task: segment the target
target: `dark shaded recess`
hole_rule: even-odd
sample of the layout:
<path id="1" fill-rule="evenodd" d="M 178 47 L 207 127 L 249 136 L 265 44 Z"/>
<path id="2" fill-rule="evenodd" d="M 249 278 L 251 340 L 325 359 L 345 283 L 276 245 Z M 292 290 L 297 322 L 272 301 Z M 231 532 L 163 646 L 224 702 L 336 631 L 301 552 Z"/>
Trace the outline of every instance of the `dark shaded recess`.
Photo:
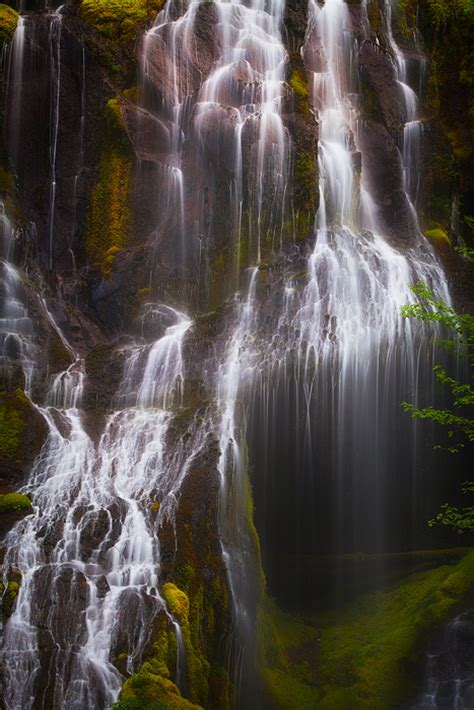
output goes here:
<path id="1" fill-rule="evenodd" d="M 391 381 L 391 391 L 385 394 L 391 404 L 379 419 L 374 408 L 374 392 L 366 392 L 363 398 L 347 396 L 344 410 L 338 417 L 339 426 L 345 431 L 344 438 L 339 439 L 332 402 L 338 398 L 331 382 L 316 382 L 317 394 L 310 408 L 311 432 L 307 429 L 303 390 L 293 381 L 286 392 L 282 383 L 275 383 L 275 394 L 272 403 L 273 419 L 267 431 L 264 410 L 256 396 L 249 424 L 249 446 L 257 525 L 261 539 L 263 563 L 271 592 L 283 603 L 302 608 L 311 607 L 321 597 L 333 596 L 339 602 L 358 582 L 342 583 L 347 574 L 356 580 L 359 574 L 356 563 L 349 573 L 335 559 L 332 571 L 322 577 L 314 560 L 321 556 L 351 554 L 385 553 L 455 546 L 472 542 L 469 535 L 460 536 L 447 530 L 429 528 L 427 522 L 446 500 L 462 505 L 466 502 L 459 496 L 459 484 L 471 476 L 471 462 L 468 452 L 455 455 L 442 451 L 433 451 L 433 445 L 439 441 L 439 434 L 426 422 L 419 423 L 414 437 L 412 419 L 397 406 L 404 399 L 412 402 L 414 394 L 403 389 L 403 379 L 400 374 Z M 433 387 L 433 377 L 430 371 L 424 374 L 425 384 L 420 386 L 420 392 L 430 393 Z M 381 556 L 377 568 L 382 579 L 388 564 Z M 443 406 L 443 392 L 437 391 L 434 403 Z"/>

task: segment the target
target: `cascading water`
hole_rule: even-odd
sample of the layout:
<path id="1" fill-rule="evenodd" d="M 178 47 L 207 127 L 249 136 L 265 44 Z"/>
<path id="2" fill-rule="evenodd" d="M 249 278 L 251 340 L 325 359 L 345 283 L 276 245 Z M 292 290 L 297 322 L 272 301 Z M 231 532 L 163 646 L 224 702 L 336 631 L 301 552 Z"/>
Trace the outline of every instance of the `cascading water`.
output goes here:
<path id="1" fill-rule="evenodd" d="M 409 285 L 423 280 L 445 301 L 450 301 L 443 272 L 418 227 L 416 212 L 422 131 L 418 97 L 409 85 L 409 63 L 392 35 L 391 3 L 385 5 L 386 32 L 394 62 L 403 114 L 400 166 L 412 227 L 404 240 L 385 233 L 365 145 L 364 114 L 356 70 L 358 48 L 348 5 L 342 0 L 310 1 L 308 30 L 303 55 L 309 79 L 310 106 L 318 120 L 319 210 L 310 240 L 283 246 L 293 145 L 286 124 L 290 90 L 285 82 L 289 60 L 280 32 L 285 10 L 282 0 L 183 4 L 170 0 L 142 41 L 139 106 L 120 96 L 120 109 L 138 115 L 136 127 L 123 123 L 134 139 L 138 173 L 151 178 L 156 222 L 148 241 L 180 283 L 174 302 L 192 303 L 196 293 L 210 309 L 212 271 L 229 262 L 221 292 L 235 295 L 208 323 L 226 321 L 197 380 L 206 392 L 205 405 L 180 439 L 171 431 L 176 411 L 185 405 L 183 345 L 193 322 L 179 310 L 148 304 L 144 316 L 164 331 L 153 343 L 144 338 L 117 348 L 125 359 L 121 383 L 101 424 L 84 410 L 88 385 L 85 350 L 71 346 L 41 296 L 40 310 L 73 362 L 51 378 L 48 395 L 34 406 L 47 422 L 50 434 L 23 490 L 32 498 L 33 512 L 16 524 L 7 538 L 2 580 L 22 582 L 11 616 L 5 623 L 3 653 L 6 708 L 107 708 L 117 699 L 125 673 L 136 672 L 154 632 L 153 622 L 162 611 L 175 628 L 177 648 L 176 684 L 186 696 L 186 663 L 183 634 L 161 595 L 160 524 L 174 520 L 182 483 L 209 441 L 218 443 L 217 469 L 220 476 L 218 528 L 231 602 L 232 629 L 220 639 L 236 708 L 260 707 L 255 672 L 257 611 L 263 588 L 258 540 L 252 522 L 251 476 L 256 495 L 256 514 L 271 591 L 284 597 L 283 578 L 298 598 L 300 587 L 314 593 L 303 564 L 294 573 L 281 561 L 299 555 L 408 549 L 413 546 L 411 522 L 424 519 L 425 503 L 416 498 L 431 467 L 430 442 L 420 443 L 416 426 L 398 410 L 402 399 L 416 400 L 418 390 L 431 391 L 433 348 L 427 329 L 402 317 L 401 308 L 415 299 Z M 22 274 L 12 263 L 14 231 L 2 210 L 1 356 L 21 361 L 30 398 L 36 355 L 31 338 L 31 317 L 21 293 Z M 59 214 L 57 185 L 61 115 L 63 18 L 60 9 L 48 17 L 50 88 L 49 142 L 48 263 L 52 267 Z M 34 28 L 35 16 L 20 19 L 11 50 L 8 75 L 10 158 L 21 174 L 21 113 L 24 103 L 25 27 Z M 80 225 L 78 195 L 86 137 L 85 44 L 80 44 L 80 139 L 73 184 L 72 238 Z M 116 286 L 105 274 L 96 291 Z M 337 578 L 336 604 L 344 593 L 342 579 Z"/>
<path id="2" fill-rule="evenodd" d="M 223 172 L 229 187 L 224 197 L 226 206 L 226 249 L 232 256 L 230 286 L 238 288 L 243 241 L 247 260 L 255 264 L 259 262 L 263 243 L 277 249 L 280 244 L 289 158 L 287 133 L 280 115 L 287 57 L 279 34 L 284 6 L 280 1 L 269 6 L 259 0 L 249 7 L 241 3 L 216 2 L 212 6 L 217 15 L 216 24 L 218 54 L 208 75 L 193 97 L 193 32 L 204 6 L 192 1 L 183 16 L 174 20 L 174 4 L 169 2 L 144 40 L 143 67 L 145 94 L 158 46 L 168 46 L 171 60 L 159 87 L 162 99 L 160 118 L 168 123 L 170 136 L 168 162 L 173 168 L 165 167 L 167 191 L 180 206 L 177 232 L 181 242 L 184 228 L 184 205 L 196 191 L 202 200 L 209 191 L 209 183 L 215 186 Z M 253 266 L 247 293 L 237 307 L 237 325 L 227 344 L 224 359 L 217 373 L 217 417 L 210 425 L 219 440 L 221 486 L 219 527 L 233 605 L 234 635 L 229 643 L 228 662 L 237 695 L 236 704 L 249 702 L 252 691 L 251 669 L 254 663 L 254 626 L 260 583 L 258 553 L 249 523 L 249 499 L 245 444 L 245 414 L 238 405 L 237 393 L 248 373 L 252 356 L 247 352 L 255 325 L 255 288 L 258 270 Z M 212 222 L 214 205 L 198 209 L 199 216 L 191 230 L 200 246 L 199 253 L 203 263 L 202 249 L 208 250 L 216 229 Z M 190 150 L 190 139 L 196 147 L 197 169 L 189 175 L 182 157 Z"/>
<path id="3" fill-rule="evenodd" d="M 34 511 L 10 532 L 4 568 L 5 579 L 14 572 L 22 581 L 15 609 L 5 628 L 3 655 L 7 691 L 5 696 L 7 708 L 30 708 L 35 701 L 45 707 L 63 708 L 108 707 L 120 690 L 122 678 L 112 662 L 119 652 L 127 654 L 127 670 L 135 669 L 150 635 L 151 620 L 165 605 L 158 588 L 160 562 L 157 529 L 161 520 L 172 517 L 176 504 L 176 496 L 187 469 L 179 446 L 173 455 L 165 452 L 167 429 L 173 415 L 165 408 L 177 397 L 183 378 L 181 343 L 192 322 L 180 313 L 165 309 L 176 321 L 156 343 L 134 349 L 127 362 L 117 402 L 122 407 L 108 417 L 104 431 L 96 446 L 86 431 L 80 406 L 84 388 L 84 362 L 78 355 L 67 371 L 55 377 L 45 406 L 39 407 L 51 431 L 24 492 L 32 496 Z M 45 688 L 36 685 L 45 665 L 54 670 Z M 49 605 L 53 599 L 63 600 L 59 605 Z M 51 652 L 44 656 L 45 643 Z M 65 618 L 74 609 L 74 617 Z"/>
<path id="4" fill-rule="evenodd" d="M 312 2 L 305 53 L 319 60 L 312 73 L 312 103 L 318 112 L 320 132 L 318 155 L 320 202 L 317 218 L 315 246 L 308 263 L 308 282 L 302 292 L 287 282 L 282 315 L 276 324 L 272 321 L 271 352 L 264 360 L 265 378 L 271 378 L 254 399 L 250 430 L 255 437 L 250 456 L 256 469 L 257 521 L 261 505 L 263 538 L 264 559 L 297 549 L 301 555 L 321 551 L 320 540 L 329 538 L 332 552 L 368 550 L 379 551 L 411 544 L 407 536 L 398 537 L 399 513 L 390 501 L 400 500 L 401 490 L 415 490 L 415 472 L 420 463 L 415 426 L 397 412 L 398 403 L 421 387 L 429 392 L 432 375 L 422 364 L 434 356 L 424 328 L 403 318 L 400 308 L 415 299 L 409 285 L 421 280 L 429 285 L 445 300 L 449 301 L 443 273 L 425 239 L 418 233 L 413 243 L 400 249 L 385 239 L 380 230 L 378 206 L 371 192 L 370 172 L 359 144 L 360 124 L 354 59 L 357 48 L 350 32 L 350 16 L 344 0 L 327 0 L 322 7 Z M 282 564 L 274 560 L 270 577 L 277 576 Z M 293 529 L 292 540 L 274 531 Z M 361 175 L 356 170 L 358 152 L 362 152 Z M 404 441 L 405 453 L 399 454 L 399 436 Z M 286 494 L 286 508 L 278 499 Z M 262 422 L 266 422 L 262 447 Z M 407 512 L 410 519 L 421 513 Z"/>
<path id="5" fill-rule="evenodd" d="M 50 126 L 49 156 L 50 166 L 50 191 L 48 221 L 49 267 L 53 267 L 53 245 L 56 207 L 57 181 L 56 169 L 60 112 L 61 76 L 61 43 L 62 21 L 61 14 L 62 6 L 56 10 L 51 19 L 49 31 L 50 55 L 50 65 L 52 70 L 51 85 Z"/>
<path id="6" fill-rule="evenodd" d="M 144 95 L 161 96 L 160 118 L 167 127 L 169 138 L 165 170 L 166 201 L 181 207 L 172 214 L 178 242 L 182 243 L 185 217 L 190 208 L 196 219 L 189 225 L 186 250 L 194 250 L 194 257 L 205 262 L 217 233 L 217 203 L 207 204 L 206 200 L 221 189 L 218 181 L 224 181 L 223 202 L 229 208 L 225 211 L 227 235 L 226 250 L 233 255 L 231 286 L 238 287 L 242 231 L 247 233 L 246 252 L 250 263 L 258 262 L 263 241 L 279 246 L 288 170 L 288 140 L 280 114 L 284 86 L 286 55 L 279 33 L 284 5 L 279 0 L 269 8 L 260 0 L 249 7 L 240 3 L 216 2 L 209 9 L 197 2 L 191 2 L 183 16 L 174 20 L 175 6 L 171 1 L 158 17 L 155 27 L 146 34 L 143 55 Z M 209 74 L 196 92 L 193 35 L 202 12 L 216 12 L 217 49 Z M 168 47 L 170 60 L 156 87 L 150 86 L 154 57 L 161 56 L 162 47 Z M 169 205 L 163 211 L 169 215 Z"/>
<path id="7" fill-rule="evenodd" d="M 408 82 L 409 63 L 394 37 L 392 26 L 392 8 L 393 0 L 386 0 L 384 6 L 387 38 L 394 58 L 394 65 L 403 106 L 404 110 L 404 123 L 401 136 L 404 188 L 411 203 L 416 206 L 418 200 L 419 184 L 421 173 L 421 155 L 423 135 L 423 125 L 419 113 L 419 98 Z M 418 66 L 419 82 L 419 91 L 423 90 L 423 84 L 425 59 L 420 52 L 420 56 L 415 59 Z"/>
<path id="8" fill-rule="evenodd" d="M 14 255 L 17 233 L 6 214 L 4 204 L 0 200 L 0 359 L 2 367 L 7 373 L 12 371 L 12 367 L 15 362 L 19 363 L 24 375 L 26 392 L 30 392 L 33 382 L 37 357 L 37 351 L 33 336 L 34 332 L 33 323 L 23 295 L 22 275 L 14 264 Z"/>
<path id="9" fill-rule="evenodd" d="M 226 358 L 219 368 L 217 386 L 218 424 L 220 455 L 218 467 L 221 478 L 219 526 L 223 556 L 227 571 L 233 609 L 233 634 L 230 640 L 227 660 L 236 691 L 236 707 L 247 707 L 255 696 L 255 629 L 257 606 L 261 592 L 260 563 L 251 516 L 251 493 L 249 487 L 245 439 L 246 414 L 237 400 L 242 387 L 251 386 L 254 378 L 254 369 L 257 359 L 254 334 L 256 310 L 256 280 L 258 276 L 258 267 L 249 270 L 249 281 L 247 297 L 237 307 L 237 326 L 226 346 Z"/>

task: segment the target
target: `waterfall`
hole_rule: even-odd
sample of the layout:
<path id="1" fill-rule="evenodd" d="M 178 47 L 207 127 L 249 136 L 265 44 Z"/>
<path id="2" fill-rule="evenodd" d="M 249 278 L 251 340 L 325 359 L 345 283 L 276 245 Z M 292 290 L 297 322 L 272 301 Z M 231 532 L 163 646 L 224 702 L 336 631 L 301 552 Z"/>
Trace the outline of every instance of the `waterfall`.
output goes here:
<path id="1" fill-rule="evenodd" d="M 279 32 L 284 6 L 280 0 L 267 7 L 265 2 L 258 0 L 249 7 L 239 2 L 189 3 L 183 16 L 174 19 L 176 10 L 173 2 L 169 1 L 143 42 L 142 65 L 144 105 L 153 111 L 157 104 L 161 107 L 157 114 L 168 133 L 167 153 L 162 161 L 163 218 L 176 235 L 181 261 L 198 260 L 203 271 L 201 279 L 208 274 L 205 266 L 219 236 L 220 209 L 226 220 L 226 250 L 232 257 L 229 279 L 230 292 L 238 288 L 241 262 L 242 232 L 246 233 L 245 251 L 250 265 L 259 262 L 263 241 L 277 248 L 280 243 L 288 170 L 288 141 L 281 114 L 287 56 Z M 202 83 L 196 78 L 195 33 L 204 21 L 213 23 L 217 36 L 212 65 Z M 168 209 L 170 200 L 180 208 Z M 168 50 L 167 59 L 163 58 L 164 47 Z M 188 213 L 195 217 L 188 224 Z M 218 201 L 219 197 L 225 206 L 224 211 Z M 209 195 L 209 185 L 215 190 Z M 162 70 L 157 77 L 157 66 Z"/>
<path id="2" fill-rule="evenodd" d="M 394 549 L 411 543 L 406 535 L 399 536 L 399 520 L 392 502 L 414 490 L 420 458 L 416 424 L 406 421 L 397 404 L 422 389 L 431 391 L 433 357 L 433 332 L 402 317 L 401 307 L 415 300 L 410 285 L 418 281 L 426 282 L 444 301 L 450 301 L 443 273 L 427 240 L 417 231 L 412 245 L 387 239 L 380 227 L 379 208 L 371 187 L 370 172 L 360 138 L 364 128 L 360 120 L 354 59 L 357 51 L 347 4 L 341 0 L 326 0 L 323 6 L 311 1 L 308 32 L 304 51 L 310 66 L 311 100 L 318 113 L 320 134 L 318 152 L 320 204 L 316 219 L 314 248 L 308 260 L 307 282 L 303 289 L 295 279 L 287 281 L 278 319 L 272 319 L 259 390 L 251 395 L 250 446 L 256 472 L 257 517 L 262 535 L 264 561 L 270 566 L 270 576 L 281 580 L 280 566 L 274 555 L 297 548 L 300 554 L 316 554 L 324 537 L 333 552 Z M 419 515 L 417 500 L 406 513 L 411 521 Z M 293 543 L 278 530 L 292 530 Z M 404 440 L 404 452 L 399 451 L 398 438 Z M 317 57 L 317 63 L 311 68 L 311 57 Z M 286 506 L 282 507 L 281 495 L 285 496 Z M 425 445 L 423 455 L 431 455 Z"/>
<path id="3" fill-rule="evenodd" d="M 30 393 L 33 384 L 38 356 L 38 351 L 34 339 L 34 327 L 25 296 L 21 273 L 15 264 L 15 243 L 19 234 L 6 215 L 4 202 L 0 200 L 0 362 L 6 373 L 12 373 L 15 368 L 15 362 L 19 364 L 24 376 L 26 393 Z"/>
<path id="4" fill-rule="evenodd" d="M 410 63 L 392 33 L 392 0 L 384 1 L 384 23 L 402 110 L 399 141 L 400 191 L 409 215 L 407 233 L 388 233 L 371 169 L 358 66 L 359 43 L 369 38 L 366 1 L 361 4 L 367 34 L 361 41 L 345 0 L 309 0 L 307 33 L 300 57 L 289 57 L 283 41 L 284 0 L 219 0 L 212 2 L 169 0 L 140 41 L 138 104 L 125 94 L 116 100 L 137 159 L 133 168 L 153 216 L 139 245 L 150 265 L 150 289 L 141 288 L 124 307 L 125 331 L 110 347 L 109 366 L 123 368 L 106 412 L 88 411 L 94 352 L 71 338 L 48 304 L 54 300 L 40 277 L 29 285 L 15 258 L 16 231 L 0 204 L 0 364 L 21 363 L 28 397 L 47 425 L 49 434 L 22 491 L 32 499 L 32 510 L 11 529 L 5 542 L 3 584 L 16 580 L 20 590 L 3 629 L 2 659 L 6 710 L 108 708 L 117 700 L 125 675 L 136 673 L 152 640 L 157 616 L 164 613 L 177 638 L 175 683 L 185 697 L 189 681 L 184 634 L 160 592 L 165 567 L 159 536 L 161 525 L 175 522 L 181 488 L 197 457 L 217 441 L 218 541 L 227 576 L 232 628 L 218 640 L 219 673 L 225 665 L 235 709 L 260 707 L 255 628 L 263 589 L 262 559 L 270 592 L 292 602 L 312 586 L 299 557 L 413 549 L 427 503 L 426 482 L 433 479 L 430 436 L 421 441 L 417 424 L 401 412 L 402 400 L 416 401 L 419 391 L 432 394 L 436 328 L 402 317 L 402 306 L 417 302 L 410 285 L 424 281 L 442 301 L 451 302 L 442 267 L 419 228 L 417 214 L 424 122 Z M 297 147 L 287 123 L 293 91 L 287 82 L 289 67 L 302 59 L 308 79 L 309 103 L 320 133 L 316 156 L 320 192 L 314 225 L 300 242 L 286 240 L 292 159 Z M 69 76 L 62 71 L 68 21 L 60 8 L 47 17 L 49 85 L 48 199 L 44 223 L 48 269 L 54 267 L 60 220 L 61 113 Z M 27 107 L 25 33 L 31 45 L 36 17 L 20 17 L 10 51 L 7 83 L 9 156 L 21 185 L 22 145 L 21 116 Z M 122 250 L 124 272 L 105 275 L 78 252 L 74 276 L 87 293 L 77 295 L 76 307 L 101 319 L 136 264 L 128 246 Z M 86 88 L 87 45 L 82 43 L 76 78 L 80 93 L 79 140 L 71 179 L 73 204 L 66 246 L 71 250 L 80 224 L 81 175 L 93 191 L 87 156 L 89 113 Z M 63 371 L 45 376 L 44 388 L 34 386 L 40 356 L 33 318 L 39 313 L 71 359 Z M 428 668 L 427 691 L 420 707 L 437 707 L 439 691 Z M 173 426 L 189 403 L 192 422 L 178 436 Z M 203 337 L 192 328 L 200 318 L 217 331 Z M 332 596 L 336 605 L 345 597 L 340 575 Z M 215 459 L 210 456 L 202 463 L 210 480 Z M 298 557 L 294 576 L 281 560 Z M 419 93 L 423 87 L 424 58 L 419 58 Z M 199 404 L 186 391 L 198 382 Z M 32 309 L 26 290 L 38 292 Z M 198 347 L 187 351 L 191 331 Z M 253 492 L 255 496 L 257 533 L 253 526 Z M 209 346 L 210 356 L 195 360 Z"/>
<path id="5" fill-rule="evenodd" d="M 404 112 L 404 123 L 401 138 L 404 188 L 412 205 L 417 205 L 421 172 L 421 155 L 423 136 L 423 124 L 419 114 L 419 98 L 408 82 L 409 63 L 394 37 L 392 27 L 392 6 L 393 0 L 386 0 L 384 5 L 386 30 L 389 45 L 394 57 L 394 64 Z M 424 68 L 425 58 L 420 55 L 418 59 L 420 94 L 423 89 Z"/>
<path id="6" fill-rule="evenodd" d="M 56 167 L 59 125 L 60 113 L 61 73 L 61 43 L 62 19 L 60 6 L 52 16 L 49 29 L 51 78 L 50 130 L 49 150 L 50 172 L 50 190 L 48 224 L 49 269 L 53 267 L 53 242 L 55 221 L 57 182 Z"/>
<path id="7" fill-rule="evenodd" d="M 230 640 L 228 664 L 236 691 L 236 706 L 245 708 L 255 695 L 255 680 L 253 676 L 255 665 L 255 635 L 256 609 L 261 591 L 260 586 L 259 552 L 253 533 L 250 503 L 251 497 L 249 487 L 245 441 L 246 414 L 239 405 L 238 394 L 244 384 L 251 385 L 253 378 L 253 370 L 257 357 L 253 349 L 256 308 L 256 281 L 259 269 L 255 267 L 249 270 L 249 283 L 246 297 L 237 306 L 237 326 L 226 345 L 226 355 L 218 370 L 217 387 L 217 404 L 220 417 L 218 424 L 220 455 L 218 467 L 221 479 L 219 526 L 223 556 L 227 571 L 233 614 L 233 635 Z"/>
<path id="8" fill-rule="evenodd" d="M 179 390 L 183 379 L 182 342 L 192 322 L 181 313 L 164 308 L 168 318 L 177 319 L 154 344 L 134 348 L 125 365 L 123 382 L 117 396 L 118 409 L 107 417 L 104 431 L 96 445 L 87 432 L 81 407 L 85 384 L 84 361 L 77 353 L 71 367 L 54 378 L 45 405 L 37 407 L 47 421 L 50 434 L 23 491 L 33 500 L 34 513 L 19 523 L 8 536 L 3 578 L 15 573 L 22 580 L 14 612 L 5 627 L 2 657 L 6 680 L 5 706 L 12 709 L 31 708 L 36 697 L 49 707 L 61 708 L 108 707 L 117 697 L 123 678 L 112 662 L 119 653 L 126 653 L 128 672 L 136 669 L 150 635 L 154 616 L 166 606 L 159 592 L 160 553 L 157 533 L 160 521 L 172 518 L 177 503 L 177 493 L 187 470 L 179 448 L 172 454 L 166 452 L 166 435 L 173 416 L 167 408 Z M 47 667 L 54 669 L 47 687 L 37 687 L 39 673 Z M 180 631 L 176 621 L 172 619 L 179 641 Z M 44 656 L 45 642 L 49 652 Z"/>

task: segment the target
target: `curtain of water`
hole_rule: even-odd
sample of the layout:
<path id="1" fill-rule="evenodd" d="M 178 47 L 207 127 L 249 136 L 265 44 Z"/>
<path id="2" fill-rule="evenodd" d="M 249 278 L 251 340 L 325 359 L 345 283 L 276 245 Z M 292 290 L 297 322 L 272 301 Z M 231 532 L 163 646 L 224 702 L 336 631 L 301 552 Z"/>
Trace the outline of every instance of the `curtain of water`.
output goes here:
<path id="1" fill-rule="evenodd" d="M 225 242 L 233 256 L 229 290 L 238 289 L 244 241 L 247 263 L 252 264 L 235 299 L 234 320 L 214 379 L 216 411 L 188 441 L 169 452 L 166 441 L 174 407 L 180 405 L 185 368 L 181 347 L 192 322 L 180 312 L 161 308 L 172 319 L 163 336 L 151 344 L 138 344 L 128 353 L 121 385 L 98 442 L 89 436 L 81 407 L 86 378 L 82 356 L 73 352 L 73 364 L 53 380 L 46 403 L 37 404 L 51 431 L 25 490 L 32 498 L 35 512 L 16 525 L 9 536 L 4 575 L 21 574 L 22 582 L 15 608 L 5 628 L 6 707 L 26 709 L 38 702 L 47 707 L 106 707 L 117 697 L 122 679 L 113 662 L 119 652 L 127 653 L 129 672 L 137 667 L 155 616 L 165 606 L 159 592 L 160 550 L 156 531 L 161 519 L 173 515 L 181 483 L 208 430 L 212 430 L 220 444 L 220 534 L 233 605 L 236 632 L 229 651 L 238 704 L 250 707 L 243 680 L 252 664 L 255 611 L 259 590 L 258 553 L 249 522 L 246 441 L 257 495 L 257 511 L 268 561 L 281 549 L 312 553 L 323 545 L 334 552 L 366 549 L 383 550 L 392 545 L 394 502 L 411 495 L 419 463 L 415 428 L 398 413 L 399 403 L 431 379 L 431 347 L 423 329 L 401 317 L 401 306 L 414 300 L 409 284 L 424 280 L 445 300 L 449 299 L 441 269 L 421 234 L 403 248 L 386 239 L 379 226 L 379 207 L 371 190 L 367 160 L 359 144 L 361 133 L 354 41 L 348 7 L 342 0 L 310 1 L 306 52 L 319 58 L 317 66 L 308 61 L 312 104 L 319 120 L 318 160 L 320 200 L 312 247 L 304 277 L 276 280 L 269 299 L 259 288 L 259 265 L 264 245 L 278 246 L 282 227 L 290 145 L 281 114 L 287 56 L 279 33 L 284 3 L 250 2 L 168 3 L 144 39 L 142 57 L 142 109 L 151 112 L 164 142 L 157 160 L 161 211 L 157 232 L 172 234 L 175 246 L 174 263 L 185 274 L 188 263 L 204 256 L 209 262 L 224 218 Z M 407 81 L 403 56 L 391 38 L 406 115 L 402 154 L 405 192 L 415 202 L 419 121 L 417 100 Z M 215 32 L 214 47 L 204 77 L 195 57 L 198 27 Z M 12 288 L 4 300 L 18 311 L 7 321 L 28 319 L 16 304 Z M 15 34 L 14 56 L 21 54 L 23 21 Z M 53 184 L 58 119 L 53 115 Z M 12 75 L 19 82 L 23 65 L 18 58 Z M 52 43 L 59 53 L 60 20 Z M 152 510 L 155 499 L 160 502 L 158 515 Z"/>
<path id="2" fill-rule="evenodd" d="M 253 396 L 253 412 L 250 427 L 258 513 L 263 534 L 264 556 L 267 562 L 280 553 L 299 554 L 353 551 L 380 551 L 411 545 L 411 521 L 420 513 L 412 499 L 420 482 L 417 477 L 424 454 L 430 461 L 429 444 L 418 453 L 416 427 L 400 412 L 400 401 L 415 396 L 420 387 L 429 392 L 432 380 L 433 336 L 420 325 L 403 319 L 401 307 L 415 300 L 409 286 L 419 280 L 429 284 L 443 300 L 450 301 L 443 274 L 425 238 L 418 231 L 410 246 L 389 242 L 380 231 L 379 208 L 370 186 L 370 165 L 358 141 L 361 131 L 355 57 L 357 50 L 347 6 L 342 0 L 326 0 L 323 6 L 311 1 L 309 25 L 305 49 L 311 71 L 312 102 L 318 112 L 320 133 L 318 155 L 320 198 L 314 249 L 308 261 L 308 279 L 303 291 L 288 281 L 278 321 L 272 321 L 271 350 L 264 360 L 261 389 Z M 413 169 L 412 146 L 406 144 L 404 160 L 408 170 Z M 359 152 L 363 160 L 360 176 L 357 169 Z M 400 534 L 400 519 L 404 519 L 404 533 Z M 276 560 L 271 574 L 278 577 Z"/>
<path id="3" fill-rule="evenodd" d="M 4 630 L 3 658 L 6 686 L 5 707 L 23 710 L 41 702 L 46 707 L 63 708 L 108 707 L 117 697 L 123 678 L 112 662 L 119 653 L 127 653 L 127 670 L 136 669 L 152 629 L 152 620 L 159 610 L 166 608 L 159 592 L 160 553 L 157 532 L 160 523 L 174 514 L 180 484 L 187 471 L 187 457 L 179 444 L 174 452 L 166 452 L 166 436 L 172 416 L 168 408 L 174 403 L 179 406 L 183 379 L 182 342 L 192 322 L 182 314 L 162 308 L 175 323 L 167 328 L 163 337 L 150 345 L 135 347 L 126 362 L 123 381 L 117 397 L 117 410 L 107 418 L 104 431 L 97 444 L 88 436 L 81 407 L 85 380 L 83 359 L 77 354 L 71 366 L 53 379 L 45 406 L 37 406 L 49 426 L 50 434 L 24 490 L 32 498 L 34 511 L 9 533 L 4 569 L 5 580 L 13 574 L 22 576 L 16 607 Z M 177 640 L 181 638 L 176 622 L 171 619 L 177 630 Z M 159 502 L 159 512 L 152 504 Z"/>

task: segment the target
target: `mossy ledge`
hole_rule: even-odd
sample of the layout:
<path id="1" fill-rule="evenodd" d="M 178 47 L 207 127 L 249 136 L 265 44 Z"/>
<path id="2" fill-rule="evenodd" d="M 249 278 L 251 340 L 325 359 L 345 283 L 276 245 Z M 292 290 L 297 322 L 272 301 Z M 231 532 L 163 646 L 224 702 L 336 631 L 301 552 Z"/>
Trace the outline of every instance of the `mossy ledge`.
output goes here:
<path id="1" fill-rule="evenodd" d="M 432 631 L 452 615 L 474 586 L 474 551 L 470 550 L 460 561 L 410 576 L 391 588 L 366 595 L 337 613 L 324 613 L 303 619 L 282 612 L 267 598 L 262 605 L 259 622 L 259 643 L 262 675 L 269 707 L 308 710 L 316 708 L 346 710 L 374 710 L 403 707 L 403 703 L 410 701 L 416 691 L 423 651 Z"/>
<path id="2" fill-rule="evenodd" d="M 0 494 L 0 514 L 14 512 L 25 512 L 31 509 L 31 501 L 27 496 L 18 492 L 11 492 L 4 494 Z"/>
<path id="3" fill-rule="evenodd" d="M 81 15 L 84 21 L 102 35 L 116 44 L 124 46 L 130 44 L 144 27 L 153 20 L 164 5 L 164 0 L 83 0 L 81 7 Z"/>
<path id="4" fill-rule="evenodd" d="M 12 39 L 17 26 L 19 15 L 14 9 L 4 4 L 0 4 L 0 45 L 10 43 Z"/>

